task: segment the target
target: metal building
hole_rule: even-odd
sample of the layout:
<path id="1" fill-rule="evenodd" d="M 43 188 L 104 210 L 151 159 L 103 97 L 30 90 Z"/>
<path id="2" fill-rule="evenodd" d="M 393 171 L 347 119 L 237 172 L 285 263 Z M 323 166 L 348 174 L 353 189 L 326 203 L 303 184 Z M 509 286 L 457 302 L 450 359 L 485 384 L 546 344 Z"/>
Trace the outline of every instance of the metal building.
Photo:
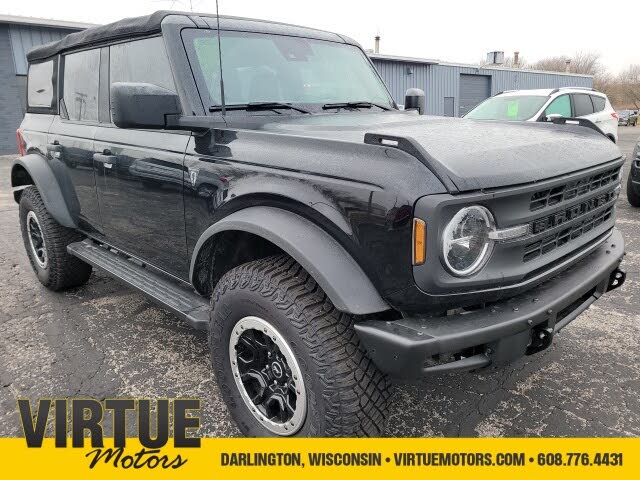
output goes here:
<path id="1" fill-rule="evenodd" d="M 484 67 L 443 62 L 436 60 L 394 56 L 373 53 L 369 53 L 370 57 L 396 101 L 400 104 L 404 104 L 404 94 L 408 88 L 420 88 L 425 91 L 427 114 L 445 116 L 462 116 L 479 103 L 490 96 L 506 90 L 569 87 L 593 87 L 593 76 L 496 67 Z"/>
<path id="2" fill-rule="evenodd" d="M 92 25 L 82 23 L 62 21 L 7 15 L 0 15 L 0 154 L 7 154 L 17 152 L 15 132 L 25 114 L 27 67 L 26 52 L 35 46 L 57 40 L 70 33 L 87 28 Z"/>
<path id="3" fill-rule="evenodd" d="M 426 94 L 427 113 L 432 115 L 461 116 L 485 98 L 504 90 L 533 88 L 552 88 L 566 86 L 591 87 L 594 81 L 591 76 L 552 73 L 494 67 L 482 67 L 441 62 L 436 60 L 393 56 L 371 53 L 370 57 L 399 105 L 404 103 L 404 94 L 408 88 L 415 87 L 423 89 Z M 35 46 L 57 40 L 70 33 L 94 26 L 90 24 L 6 15 L 0 15 L 0 154 L 8 154 L 17 152 L 15 132 L 21 122 L 25 109 L 27 62 L 25 53 Z"/>

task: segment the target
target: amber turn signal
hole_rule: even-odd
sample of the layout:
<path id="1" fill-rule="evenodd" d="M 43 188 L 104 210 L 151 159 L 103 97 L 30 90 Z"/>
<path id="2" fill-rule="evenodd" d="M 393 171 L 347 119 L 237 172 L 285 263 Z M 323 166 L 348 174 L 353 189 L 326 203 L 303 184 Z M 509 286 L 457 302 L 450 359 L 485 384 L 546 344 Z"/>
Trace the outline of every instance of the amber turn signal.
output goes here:
<path id="1" fill-rule="evenodd" d="M 425 263 L 426 259 L 426 223 L 422 220 L 414 217 L 413 226 L 413 265 L 419 265 Z"/>

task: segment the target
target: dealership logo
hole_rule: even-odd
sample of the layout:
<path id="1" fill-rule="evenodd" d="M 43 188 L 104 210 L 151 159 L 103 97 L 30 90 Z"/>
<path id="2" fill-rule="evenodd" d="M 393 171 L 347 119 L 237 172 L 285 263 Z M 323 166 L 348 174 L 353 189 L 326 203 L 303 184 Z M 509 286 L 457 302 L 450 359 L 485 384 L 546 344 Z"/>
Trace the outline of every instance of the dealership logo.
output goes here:
<path id="1" fill-rule="evenodd" d="M 69 440 L 72 448 L 83 448 L 88 440 L 93 449 L 84 456 L 90 460 L 89 467 L 93 468 L 99 464 L 111 465 L 116 468 L 147 468 L 178 469 L 189 460 L 180 454 L 171 457 L 162 453 L 162 449 L 172 440 L 174 448 L 199 448 L 202 439 L 195 434 L 200 425 L 200 401 L 196 399 L 162 399 L 155 401 L 148 399 L 107 399 L 102 402 L 94 399 L 40 399 L 36 406 L 28 399 L 18 399 L 18 407 L 28 448 L 40 448 L 43 443 L 48 424 L 52 425 L 56 448 L 67 448 Z M 143 447 L 134 453 L 125 451 L 127 440 L 127 424 L 133 418 L 136 422 L 139 442 Z M 113 447 L 105 448 L 104 427 L 113 434 Z"/>

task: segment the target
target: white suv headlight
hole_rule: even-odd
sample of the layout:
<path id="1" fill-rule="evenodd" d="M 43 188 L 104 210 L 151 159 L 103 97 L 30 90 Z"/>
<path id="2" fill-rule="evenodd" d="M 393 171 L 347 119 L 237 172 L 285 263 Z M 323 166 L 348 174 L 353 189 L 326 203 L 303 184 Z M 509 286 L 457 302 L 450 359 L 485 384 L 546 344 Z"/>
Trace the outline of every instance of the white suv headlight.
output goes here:
<path id="1" fill-rule="evenodd" d="M 454 275 L 462 277 L 469 276 L 479 271 L 485 264 L 489 258 L 493 249 L 494 243 L 492 232 L 496 230 L 493 216 L 489 210 L 481 206 L 470 206 L 462 209 L 453 217 L 444 230 L 442 241 L 443 253 L 443 262 L 448 270 Z"/>

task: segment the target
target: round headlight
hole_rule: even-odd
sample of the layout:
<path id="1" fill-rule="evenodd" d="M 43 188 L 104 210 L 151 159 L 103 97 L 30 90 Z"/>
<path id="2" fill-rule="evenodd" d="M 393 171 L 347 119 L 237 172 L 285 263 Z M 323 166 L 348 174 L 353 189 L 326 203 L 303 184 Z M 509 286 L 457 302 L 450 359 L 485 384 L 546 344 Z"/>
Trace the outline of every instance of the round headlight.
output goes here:
<path id="1" fill-rule="evenodd" d="M 457 276 L 468 276 L 474 274 L 482 268 L 490 256 L 493 246 L 493 241 L 489 237 L 489 233 L 495 228 L 494 219 L 488 209 L 480 206 L 472 206 L 461 209 L 452 219 L 445 228 L 443 235 L 443 262 L 450 272 Z"/>

